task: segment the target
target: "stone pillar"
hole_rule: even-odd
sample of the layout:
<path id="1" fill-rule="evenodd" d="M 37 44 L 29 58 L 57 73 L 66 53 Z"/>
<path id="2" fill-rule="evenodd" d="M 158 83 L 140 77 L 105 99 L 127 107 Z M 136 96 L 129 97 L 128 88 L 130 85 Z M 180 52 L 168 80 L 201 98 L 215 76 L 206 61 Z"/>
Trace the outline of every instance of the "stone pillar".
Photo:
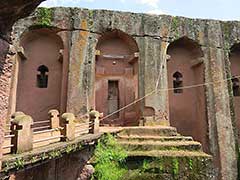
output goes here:
<path id="1" fill-rule="evenodd" d="M 237 163 L 236 146 L 235 142 L 233 126 L 231 118 L 229 94 L 228 93 L 228 82 L 223 80 L 227 78 L 224 72 L 224 50 L 217 48 L 208 48 L 205 52 L 209 55 L 208 60 L 204 63 L 206 63 L 206 82 L 213 82 L 213 84 L 207 86 L 207 90 L 208 112 L 209 135 L 210 147 L 210 151 L 214 157 L 214 161 L 215 165 L 219 167 L 219 177 L 223 180 L 235 180 L 237 176 Z"/>
<path id="2" fill-rule="evenodd" d="M 62 116 L 62 123 L 61 123 L 64 127 L 64 131 L 63 129 L 62 133 L 64 136 L 64 140 L 66 141 L 70 141 L 75 139 L 75 121 L 74 123 L 75 118 L 74 114 L 70 113 L 64 113 Z"/>
<path id="3" fill-rule="evenodd" d="M 92 110 L 91 112 L 90 110 L 89 116 L 89 120 L 90 126 L 89 126 L 90 128 L 89 133 L 90 133 L 94 134 L 99 133 L 99 118 L 102 117 L 102 113 L 97 112 L 99 111 Z"/>
<path id="4" fill-rule="evenodd" d="M 11 122 L 11 128 L 12 134 L 16 135 L 12 138 L 12 144 L 14 145 L 11 149 L 12 152 L 15 153 L 21 153 L 29 151 L 33 149 L 33 131 L 31 126 L 33 125 L 33 118 L 32 120 L 31 116 L 25 115 L 25 114 L 21 112 L 18 112 L 13 115 L 13 119 Z"/>
<path id="5" fill-rule="evenodd" d="M 58 110 L 50 110 L 48 113 L 50 121 L 50 127 L 53 129 L 61 127 L 60 126 L 59 118 L 59 114 Z"/>
<path id="6" fill-rule="evenodd" d="M 144 103 L 143 113 L 144 119 L 144 126 L 150 126 L 161 125 L 168 126 L 170 125 L 168 115 L 169 110 L 168 109 L 168 91 L 161 91 L 161 89 L 166 89 L 168 85 L 167 84 L 167 68 L 166 61 L 168 57 L 166 53 L 168 42 L 160 41 L 153 41 L 149 38 L 145 38 L 138 41 L 139 46 L 140 58 L 140 63 L 139 80 L 140 96 L 146 96 L 143 101 Z M 157 49 L 159 53 L 152 53 L 153 49 Z"/>

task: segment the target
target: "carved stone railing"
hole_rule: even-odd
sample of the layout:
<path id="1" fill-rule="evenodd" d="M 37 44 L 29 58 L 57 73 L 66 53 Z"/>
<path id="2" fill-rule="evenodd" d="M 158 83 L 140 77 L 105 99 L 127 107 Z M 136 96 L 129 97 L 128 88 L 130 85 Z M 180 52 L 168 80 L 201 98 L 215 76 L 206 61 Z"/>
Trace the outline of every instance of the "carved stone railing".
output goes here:
<path id="1" fill-rule="evenodd" d="M 13 114 L 9 125 L 9 129 L 7 129 L 4 141 L 4 154 L 15 153 L 20 153 L 27 152 L 39 147 L 44 146 L 62 141 L 72 141 L 79 137 L 83 136 L 85 134 L 95 134 L 99 133 L 99 118 L 102 114 L 96 111 L 92 111 L 87 115 L 86 122 L 79 123 L 75 118 L 74 114 L 70 113 L 65 113 L 60 117 L 58 110 L 50 110 L 48 114 L 49 116 L 49 120 L 42 121 L 38 122 L 34 122 L 31 116 L 27 115 L 22 112 L 17 112 Z M 41 126 L 41 124 L 45 124 L 48 123 L 49 128 L 45 128 L 46 125 Z"/>

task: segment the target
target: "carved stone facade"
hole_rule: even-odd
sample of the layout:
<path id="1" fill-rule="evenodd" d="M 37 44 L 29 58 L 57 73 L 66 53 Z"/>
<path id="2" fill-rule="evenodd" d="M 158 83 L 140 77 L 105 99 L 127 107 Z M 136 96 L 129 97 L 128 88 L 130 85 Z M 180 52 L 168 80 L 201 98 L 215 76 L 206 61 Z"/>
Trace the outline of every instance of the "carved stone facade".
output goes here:
<path id="1" fill-rule="evenodd" d="M 40 111 L 42 107 L 46 106 L 46 111 L 55 108 L 63 112 L 70 112 L 80 117 L 93 107 L 104 112 L 103 118 L 115 111 L 116 114 L 105 119 L 103 124 L 114 125 L 134 125 L 138 124 L 153 125 L 175 125 L 181 134 L 192 136 L 203 144 L 204 150 L 215 156 L 215 164 L 220 178 L 228 180 L 237 178 L 237 143 L 239 127 L 237 87 L 239 88 L 237 81 L 240 71 L 237 67 L 239 58 L 239 52 L 238 46 L 240 34 L 240 22 L 226 22 L 211 20 L 202 20 L 168 16 L 156 16 L 152 15 L 117 12 L 102 10 L 92 10 L 73 8 L 52 8 L 51 28 L 40 28 L 38 12 L 24 19 L 20 20 L 15 24 L 12 32 L 14 39 L 13 44 L 17 53 L 11 57 L 10 70 L 2 73 L 6 76 L 11 77 L 11 90 L 2 90 L 7 95 L 11 95 L 10 102 L 3 107 L 8 107 L 9 115 L 16 110 L 23 111 L 26 105 Z M 48 88 L 37 88 L 39 74 L 46 81 L 46 74 L 48 79 Z M 30 65 L 29 69 L 22 63 L 36 62 L 34 57 L 37 53 L 40 58 L 36 66 Z M 46 66 L 48 70 L 43 73 L 37 69 L 42 65 Z M 134 105 L 118 112 L 116 111 L 135 101 Z M 40 98 L 41 103 L 34 104 L 34 98 Z M 41 39 L 37 31 L 45 33 Z M 40 43 L 34 50 L 33 42 Z M 7 113 L 2 114 L 3 118 L 8 119 Z M 232 74 L 237 80 L 232 83 Z M 188 87 L 180 91 L 175 88 Z M 54 64 L 46 65 L 53 59 Z M 28 88 L 23 91 L 19 91 L 19 88 Z M 29 91 L 30 95 L 20 94 Z M 35 117 L 34 121 L 40 120 L 40 117 Z M 19 103 L 28 103 L 18 107 Z M 33 34 L 27 41 L 23 40 Z M 51 60 L 44 56 L 52 56 Z M 27 112 L 33 116 L 35 112 Z M 27 80 L 27 84 L 20 84 Z M 53 85 L 55 89 L 48 89 Z M 48 91 L 44 95 L 41 91 Z M 53 104 L 58 106 L 52 108 Z M 26 79 L 31 77 L 31 81 Z"/>

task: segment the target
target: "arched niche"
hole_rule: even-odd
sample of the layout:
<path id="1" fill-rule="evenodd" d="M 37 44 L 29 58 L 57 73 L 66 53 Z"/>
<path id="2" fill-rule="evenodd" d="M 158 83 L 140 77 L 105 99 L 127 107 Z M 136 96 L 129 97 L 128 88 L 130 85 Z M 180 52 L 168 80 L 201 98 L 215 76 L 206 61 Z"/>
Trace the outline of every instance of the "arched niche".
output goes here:
<path id="1" fill-rule="evenodd" d="M 131 103 L 138 98 L 138 60 L 139 62 L 138 53 L 138 49 L 137 45 L 135 41 L 132 37 L 125 33 L 119 30 L 113 30 L 104 33 L 98 40 L 96 48 L 95 85 L 95 104 L 97 110 L 104 113 L 104 116 L 109 115 L 115 113 L 108 118 L 103 120 L 101 124 L 107 124 L 113 126 L 117 126 L 134 125 L 138 124 L 139 116 L 139 104 L 134 104 L 123 110 L 116 112 L 116 111 L 125 106 Z"/>
<path id="2" fill-rule="evenodd" d="M 232 80 L 233 98 L 233 102 L 235 115 L 237 128 L 239 134 L 240 128 L 240 107 L 240 89 L 239 85 L 240 77 L 239 79 L 240 73 L 240 43 L 236 43 L 231 47 L 229 57 L 230 59 Z"/>
<path id="3" fill-rule="evenodd" d="M 201 142 L 205 151 L 208 151 L 207 122 L 206 108 L 205 99 L 205 93 L 204 86 L 197 87 L 186 89 L 183 87 L 204 83 L 204 67 L 202 59 L 203 53 L 199 44 L 192 40 L 186 37 L 179 38 L 168 45 L 167 54 L 171 56 L 167 63 L 168 79 L 168 88 L 175 88 L 171 91 L 169 91 L 169 106 L 170 124 L 178 129 L 179 133 L 185 135 L 193 136 L 194 139 Z"/>
<path id="4" fill-rule="evenodd" d="M 63 65 L 64 58 L 63 57 L 63 52 L 64 46 L 61 37 L 57 35 L 55 31 L 48 29 L 44 28 L 42 29 L 36 29 L 30 30 L 24 33 L 21 37 L 20 44 L 19 44 L 22 49 L 19 53 L 18 65 L 17 70 L 18 71 L 17 78 L 16 106 L 16 111 L 21 111 L 33 117 L 34 121 L 42 121 L 48 119 L 48 111 L 52 109 L 56 109 L 61 112 L 65 111 L 66 105 L 66 88 L 65 90 L 66 85 L 63 80 L 67 78 L 63 76 L 63 72 L 67 69 Z"/>

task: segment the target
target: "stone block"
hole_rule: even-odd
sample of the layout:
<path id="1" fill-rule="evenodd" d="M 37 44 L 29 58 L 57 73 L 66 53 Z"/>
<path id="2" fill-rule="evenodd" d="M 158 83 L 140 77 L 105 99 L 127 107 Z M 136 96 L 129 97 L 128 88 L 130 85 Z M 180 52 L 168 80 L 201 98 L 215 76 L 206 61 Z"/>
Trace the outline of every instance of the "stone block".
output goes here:
<path id="1" fill-rule="evenodd" d="M 62 116 L 62 123 L 60 124 L 63 124 L 64 128 L 62 132 L 64 136 L 64 140 L 68 140 L 70 141 L 75 139 L 75 118 L 74 114 L 70 113 L 64 113 Z"/>
<path id="2" fill-rule="evenodd" d="M 59 116 L 59 111 L 57 110 L 50 110 L 48 113 L 50 121 L 50 127 L 53 129 L 60 127 Z"/>
<path id="3" fill-rule="evenodd" d="M 33 121 L 32 117 L 21 112 L 17 112 L 11 117 L 13 118 L 11 122 L 11 133 L 15 135 L 12 139 L 12 142 L 13 146 L 11 150 L 14 153 L 20 153 L 29 151 L 33 149 L 33 131 L 31 126 L 33 125 Z"/>
<path id="4" fill-rule="evenodd" d="M 90 126 L 91 130 L 90 128 L 89 133 L 91 133 L 96 134 L 94 133 L 99 133 L 99 118 L 103 116 L 103 114 L 98 112 L 99 111 L 92 110 L 91 112 L 90 110 L 89 117 Z"/>

